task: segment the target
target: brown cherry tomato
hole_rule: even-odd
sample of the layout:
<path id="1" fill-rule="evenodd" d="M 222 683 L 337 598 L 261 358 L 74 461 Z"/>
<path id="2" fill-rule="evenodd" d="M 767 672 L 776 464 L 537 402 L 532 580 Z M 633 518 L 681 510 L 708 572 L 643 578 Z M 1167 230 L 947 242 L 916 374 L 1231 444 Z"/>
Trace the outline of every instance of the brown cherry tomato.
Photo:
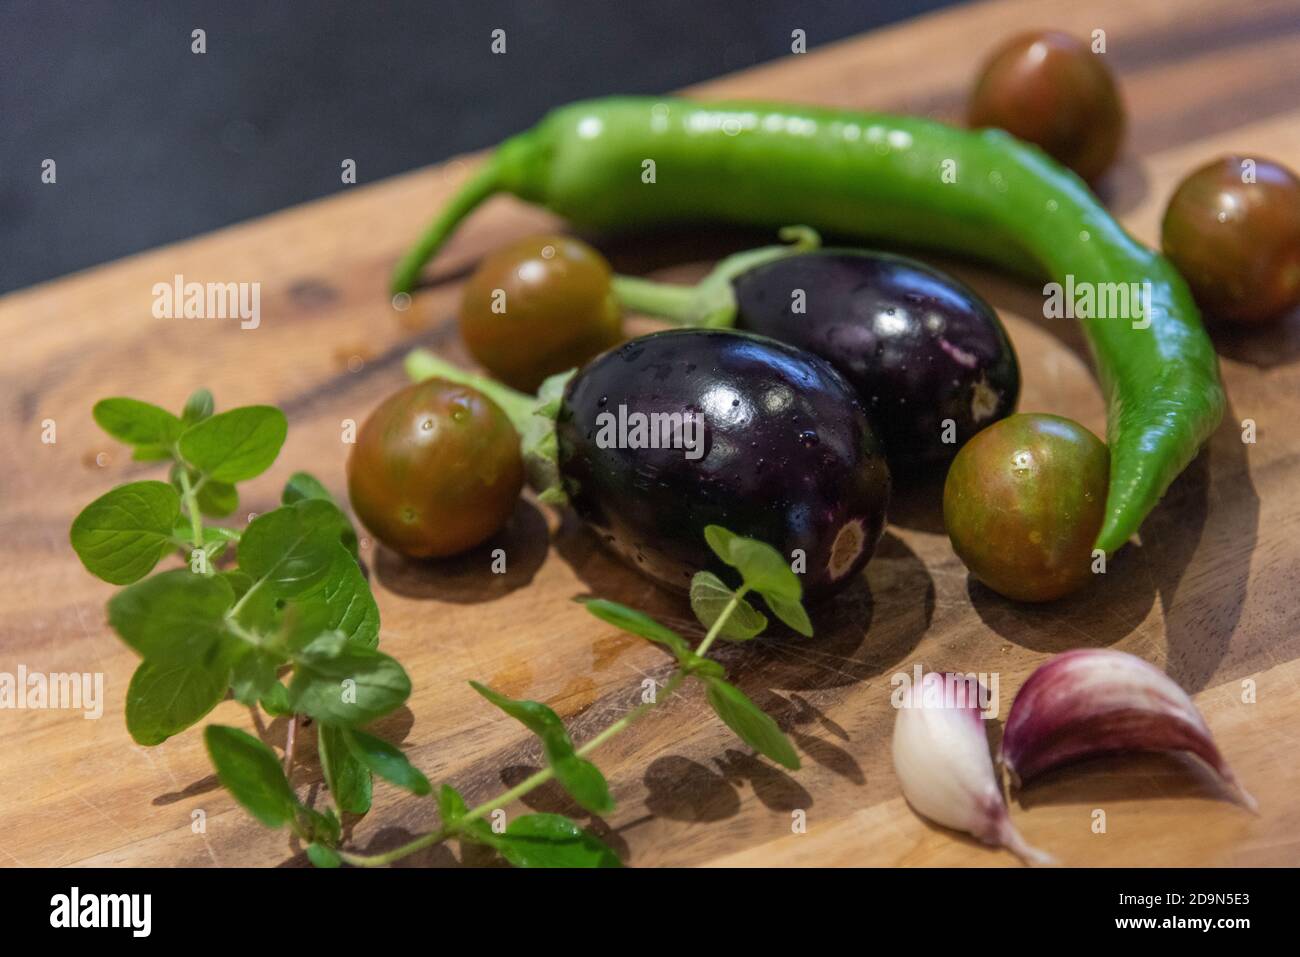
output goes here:
<path id="1" fill-rule="evenodd" d="M 587 244 L 563 235 L 529 237 L 501 249 L 484 259 L 464 288 L 459 328 L 470 353 L 495 377 L 517 389 L 533 392 L 547 376 L 584 364 L 590 358 L 621 341 L 622 312 L 611 288 L 611 269 L 607 261 Z"/>
<path id="2" fill-rule="evenodd" d="M 389 547 L 411 557 L 442 557 L 465 551 L 483 542 L 504 525 L 514 508 L 525 478 L 519 436 L 500 407 L 476 389 L 434 379 L 405 387 L 382 402 L 362 425 L 348 462 L 349 497 L 359 519 L 372 534 Z"/>
<path id="3" fill-rule="evenodd" d="M 1171 199 L 1162 223 L 1162 249 L 1184 276 L 1199 304 L 1213 317 L 1251 325 L 1282 316 L 1300 301 L 1300 181 L 1289 169 L 1268 160 L 1226 155 L 1198 169 L 1181 182 Z"/>
<path id="4" fill-rule="evenodd" d="M 946 479 L 943 505 L 945 525 L 956 553 L 976 578 L 1005 597 L 1030 602 L 1050 601 L 1077 589 L 1090 578 L 1093 545 L 1104 517 L 1109 465 L 1108 447 L 1086 429 L 1071 420 L 1048 414 L 1015 414 L 979 432 L 957 454 Z"/>
<path id="5" fill-rule="evenodd" d="M 1109 67 L 1085 43 L 1068 34 L 1051 30 L 1018 35 L 996 50 L 979 75 L 969 106 L 969 122 L 972 127 L 997 127 L 1038 146 L 1086 180 L 1095 180 L 1111 165 L 1119 151 L 1125 125 L 1123 105 Z"/>

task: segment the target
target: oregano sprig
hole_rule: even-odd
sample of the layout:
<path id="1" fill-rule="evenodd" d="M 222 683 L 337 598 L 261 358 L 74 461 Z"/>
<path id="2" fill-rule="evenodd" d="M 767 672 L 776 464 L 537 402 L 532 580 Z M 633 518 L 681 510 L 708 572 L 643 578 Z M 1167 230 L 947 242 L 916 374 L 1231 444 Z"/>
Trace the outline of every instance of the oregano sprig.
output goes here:
<path id="1" fill-rule="evenodd" d="M 705 613 L 691 601 L 707 633 L 694 649 L 684 637 L 644 613 L 612 601 L 597 598 L 582 602 L 590 614 L 620 629 L 663 646 L 673 654 L 678 666 L 651 700 L 643 702 L 576 749 L 558 716 L 543 703 L 510 699 L 476 682 L 470 683 L 478 693 L 529 728 L 541 740 L 548 765 L 491 800 L 469 809 L 460 794 L 444 784 L 439 796 L 441 826 L 390 851 L 371 855 L 340 851 L 340 859 L 356 866 L 383 866 L 450 838 L 491 847 L 516 866 L 617 866 L 617 857 L 593 836 L 559 814 L 533 814 L 514 819 L 501 833 L 488 826 L 485 818 L 554 778 L 584 809 L 601 814 L 613 808 L 605 779 L 586 756 L 639 720 L 691 678 L 704 683 L 706 700 L 721 720 L 747 745 L 784 767 L 795 770 L 801 765 L 793 746 L 775 720 L 727 680 L 722 664 L 706 656 L 716 640 L 749 640 L 763 629 L 736 628 L 732 621 L 744 609 L 763 619 L 744 598 L 751 591 L 760 595 L 778 617 L 806 635 L 813 631 L 801 604 L 802 584 L 769 545 L 737 536 L 718 526 L 709 526 L 705 538 L 720 559 L 741 573 L 742 585 L 734 590 L 708 572 L 713 599 Z"/>
<path id="2" fill-rule="evenodd" d="M 618 867 L 619 859 L 602 841 L 562 814 L 519 815 L 499 830 L 486 818 L 553 779 L 591 814 L 606 814 L 615 807 L 607 781 L 588 755 L 639 720 L 688 681 L 699 681 L 715 714 L 746 744 L 785 768 L 798 769 L 799 756 L 776 722 L 727 679 L 726 669 L 708 654 L 717 640 L 748 641 L 765 631 L 769 620 L 749 600 L 759 597 L 773 615 L 800 634 L 811 635 L 798 578 L 774 548 L 711 525 L 706 531 L 707 544 L 741 579 L 736 588 L 704 569 L 692 581 L 690 604 L 706 633 L 697 646 L 642 612 L 600 598 L 583 602 L 593 617 L 660 645 L 673 656 L 677 667 L 654 694 L 578 747 L 557 714 L 544 703 L 512 699 L 474 681 L 474 690 L 538 736 L 547 765 L 494 798 L 471 808 L 449 784 L 436 789 L 397 747 L 360 729 L 399 707 L 410 696 L 410 680 L 398 661 L 378 651 L 380 613 L 359 563 L 356 531 L 321 483 L 306 472 L 295 473 L 283 489 L 281 506 L 256 517 L 241 530 L 207 523 L 239 509 L 238 483 L 257 477 L 275 461 L 288 431 L 283 414 L 269 406 L 250 406 L 217 413 L 211 392 L 198 390 L 178 415 L 141 400 L 112 397 L 95 405 L 94 418 L 110 435 L 132 446 L 139 461 L 170 462 L 168 479 L 127 482 L 88 505 L 71 524 L 71 544 L 89 572 L 124 588 L 109 601 L 109 624 L 142 659 L 127 691 L 126 724 L 135 741 L 152 746 L 198 723 L 225 697 L 294 722 L 312 718 L 323 772 L 335 808 L 319 811 L 300 802 L 292 785 L 292 747 L 283 762 L 259 739 L 236 728 L 209 724 L 203 738 L 221 783 L 252 816 L 268 827 L 292 831 L 315 866 L 381 866 L 448 839 L 485 846 L 515 866 Z M 368 855 L 341 849 L 341 814 L 364 814 L 370 809 L 375 775 L 418 796 L 435 798 L 441 825 L 391 851 Z M 179 552 L 183 565 L 151 574 L 167 554 Z"/>
<path id="3" fill-rule="evenodd" d="M 363 813 L 369 809 L 374 771 L 420 794 L 430 791 L 421 774 L 402 773 L 400 751 L 374 737 L 351 738 L 351 731 L 397 709 L 408 697 L 411 683 L 398 661 L 378 651 L 380 613 L 357 559 L 357 537 L 350 521 L 318 480 L 297 472 L 284 488 L 281 506 L 256 517 L 242 530 L 208 524 L 208 518 L 228 516 L 239 507 L 237 484 L 262 474 L 277 458 L 288 429 L 283 413 L 271 406 L 250 406 L 217 413 L 210 391 L 197 390 L 179 414 L 130 398 L 108 398 L 96 404 L 93 417 L 110 435 L 133 446 L 137 461 L 169 461 L 168 481 L 136 481 L 117 487 L 87 506 L 72 523 L 70 542 L 88 571 L 113 584 L 126 586 L 108 602 L 109 624 L 142 659 L 126 693 L 126 724 L 136 742 L 153 746 L 195 725 L 226 697 L 295 722 L 313 718 L 325 777 L 339 812 Z M 290 828 L 312 846 L 311 860 L 327 864 L 341 833 L 337 814 L 303 807 L 294 796 L 287 767 L 258 739 L 236 729 L 210 725 L 204 738 L 221 782 L 264 825 Z M 179 551 L 183 565 L 151 574 L 168 553 Z M 233 545 L 236 560 L 217 565 Z"/>

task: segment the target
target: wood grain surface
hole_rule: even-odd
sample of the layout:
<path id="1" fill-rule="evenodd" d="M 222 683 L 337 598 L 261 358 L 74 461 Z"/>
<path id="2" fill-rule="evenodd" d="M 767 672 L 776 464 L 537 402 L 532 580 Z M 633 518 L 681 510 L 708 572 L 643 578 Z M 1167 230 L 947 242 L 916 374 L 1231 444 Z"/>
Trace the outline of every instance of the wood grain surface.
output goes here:
<path id="1" fill-rule="evenodd" d="M 632 865 L 1004 865 L 1015 859 L 917 819 L 904 804 L 890 765 L 890 676 L 913 666 L 997 673 L 1003 714 L 1027 673 L 1052 654 L 1072 647 L 1118 647 L 1159 664 L 1195 696 L 1230 763 L 1261 803 L 1258 817 L 1224 800 L 1205 770 L 1186 759 L 1158 756 L 1095 761 L 1054 773 L 1013 801 L 1012 817 L 1028 839 L 1072 865 L 1293 864 L 1300 862 L 1300 486 L 1300 313 L 1252 335 L 1215 331 L 1231 406 L 1222 427 L 1110 569 L 1079 595 L 1044 607 L 1016 605 L 971 582 L 943 535 L 933 489 L 902 489 L 885 537 L 860 582 L 816 616 L 817 638 L 720 649 L 742 689 L 779 716 L 804 759 L 794 774 L 753 756 L 686 690 L 595 754 L 620 804 L 611 816 L 588 822 Z M 68 524 L 81 507 L 116 483 L 160 472 L 132 460 L 91 422 L 94 400 L 124 394 L 177 408 L 195 385 L 212 387 L 220 407 L 267 401 L 287 410 L 291 432 L 278 464 L 248 485 L 242 511 L 270 509 L 290 472 L 307 467 L 342 495 L 347 450 L 340 429 L 404 382 L 400 358 L 418 344 L 460 357 L 454 322 L 460 280 L 477 259 L 506 240 L 559 223 L 511 199 L 493 200 L 458 233 L 407 310 L 395 310 L 384 288 L 395 260 L 472 168 L 473 158 L 446 163 L 0 298 L 2 433 L 10 458 L 0 477 L 1 580 L 0 670 L 103 672 L 107 699 L 100 721 L 59 710 L 0 711 L 0 861 L 10 865 L 301 865 L 301 847 L 253 822 L 216 783 L 197 729 L 147 749 L 128 738 L 120 710 L 136 657 L 108 629 L 103 606 L 114 589 L 84 572 L 68 545 Z M 1042 2 L 999 0 L 924 18 L 694 88 L 699 96 L 772 98 L 960 118 L 967 88 L 988 49 L 1014 30 L 1049 25 L 1084 35 L 1103 28 L 1131 117 L 1126 152 L 1101 193 L 1139 238 L 1154 243 L 1164 202 L 1183 173 L 1229 149 L 1300 166 L 1300 19 L 1295 2 Z M 605 555 L 570 515 L 524 501 L 498 541 L 454 561 L 414 564 L 370 544 L 363 550 L 383 616 L 382 647 L 405 663 L 415 686 L 406 708 L 379 724 L 435 782 L 451 782 L 476 804 L 540 766 L 538 747 L 466 686 L 469 678 L 553 705 L 582 742 L 636 703 L 645 676 L 666 677 L 670 664 L 657 648 L 591 620 L 572 600 L 585 594 L 615 598 L 686 626 L 690 611 Z M 1021 409 L 1067 414 L 1102 434 L 1104 409 L 1078 328 L 1042 319 L 1039 292 L 990 273 L 945 262 L 996 305 L 1019 351 L 1024 381 Z M 620 270 L 684 279 L 700 275 L 713 257 L 769 237 L 701 232 L 598 240 Z M 193 281 L 260 281 L 262 325 L 242 332 L 233 321 L 154 319 L 151 288 L 178 273 Z M 436 823 L 434 805 L 378 784 L 372 814 L 346 824 L 352 848 L 383 850 Z M 316 754 L 306 747 L 296 780 L 304 797 L 324 803 Z M 574 810 L 550 785 L 525 799 L 532 809 Z M 228 700 L 209 719 L 250 728 L 250 713 Z M 418 853 L 409 864 L 455 864 L 453 848 Z M 488 549 L 507 548 L 509 573 L 490 574 Z M 284 744 L 283 720 L 255 729 L 277 749 Z M 57 444 L 41 443 L 43 420 L 57 422 Z M 1257 423 L 1257 443 L 1242 443 L 1242 420 Z M 807 834 L 792 834 L 792 813 L 806 812 Z M 1094 809 L 1107 812 L 1106 834 L 1092 832 Z M 192 832 L 194 810 L 206 812 L 206 833 Z"/>

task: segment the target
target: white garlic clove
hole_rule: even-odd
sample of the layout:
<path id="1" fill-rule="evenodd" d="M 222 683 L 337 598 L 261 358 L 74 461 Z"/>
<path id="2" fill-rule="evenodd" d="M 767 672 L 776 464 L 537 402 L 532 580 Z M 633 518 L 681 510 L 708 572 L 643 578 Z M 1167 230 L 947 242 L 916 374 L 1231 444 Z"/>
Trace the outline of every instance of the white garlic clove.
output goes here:
<path id="1" fill-rule="evenodd" d="M 1252 812 L 1258 803 L 1243 789 L 1220 753 L 1205 722 L 1188 695 L 1163 671 L 1132 654 L 1106 649 L 1080 649 L 1056 655 L 1033 672 L 1017 694 L 1007 717 L 999 758 L 1016 786 L 1064 763 L 1096 755 L 1130 751 L 1186 751 L 1202 758 Z"/>
<path id="2" fill-rule="evenodd" d="M 925 674 L 919 684 L 902 689 L 892 743 L 894 766 L 905 797 L 917 813 L 939 824 L 969 833 L 984 843 L 1006 847 L 1029 864 L 1055 863 L 1051 857 L 1027 844 L 1012 824 L 990 755 L 981 707 L 982 687 L 977 680 L 961 675 L 932 672 Z"/>

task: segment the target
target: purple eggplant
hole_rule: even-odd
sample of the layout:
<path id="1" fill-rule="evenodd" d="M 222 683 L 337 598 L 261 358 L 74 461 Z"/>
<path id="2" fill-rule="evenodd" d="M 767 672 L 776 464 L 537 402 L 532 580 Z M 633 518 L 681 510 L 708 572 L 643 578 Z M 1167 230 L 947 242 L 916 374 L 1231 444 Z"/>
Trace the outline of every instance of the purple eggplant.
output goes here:
<path id="1" fill-rule="evenodd" d="M 828 360 L 852 385 L 864 403 L 895 476 L 929 467 L 946 468 L 962 445 L 978 431 L 1015 411 L 1020 382 L 1016 355 L 995 311 L 975 292 L 957 280 L 912 259 L 864 250 L 811 250 L 796 246 L 736 254 L 696 288 L 676 287 L 619 277 L 615 287 L 620 299 L 631 308 L 674 319 L 680 323 L 739 328 L 792 344 Z"/>
<path id="2" fill-rule="evenodd" d="M 705 543 L 704 528 L 712 523 L 774 545 L 801 573 L 806 598 L 822 597 L 850 581 L 869 558 L 882 531 L 890 487 L 889 469 L 862 405 L 849 384 L 831 365 L 802 349 L 751 334 L 713 330 L 674 330 L 636 338 L 595 358 L 567 383 L 557 416 L 558 462 L 563 487 L 574 509 L 613 550 L 644 573 L 675 589 L 687 589 L 694 572 L 709 567 L 725 573 Z"/>

